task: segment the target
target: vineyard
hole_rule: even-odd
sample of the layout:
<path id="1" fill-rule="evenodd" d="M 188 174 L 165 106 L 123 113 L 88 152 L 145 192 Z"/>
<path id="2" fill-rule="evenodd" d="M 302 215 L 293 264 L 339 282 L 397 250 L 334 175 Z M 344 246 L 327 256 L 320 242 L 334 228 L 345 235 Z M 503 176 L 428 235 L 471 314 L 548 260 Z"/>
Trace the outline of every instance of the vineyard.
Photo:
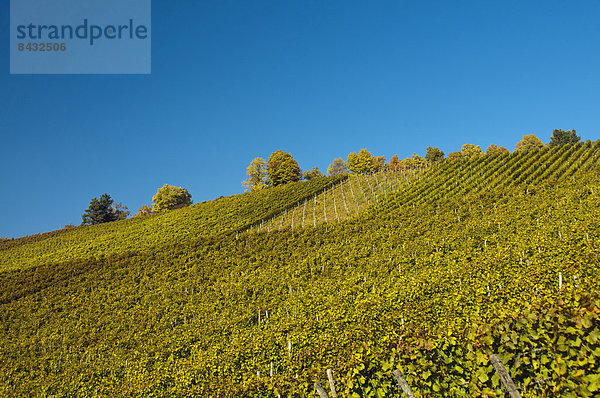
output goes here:
<path id="1" fill-rule="evenodd" d="M 600 395 L 600 277 L 600 141 L 577 145 L 461 159 L 416 170 L 314 180 L 215 200 L 168 213 L 12 241 L 3 245 L 0 254 L 0 395 L 21 397 L 88 396 L 315 397 L 314 381 L 326 384 L 328 368 L 332 370 L 339 397 L 402 397 L 392 372 L 400 368 L 416 397 L 499 397 L 506 396 L 489 357 L 495 353 L 502 359 L 523 397 L 591 397 Z"/>

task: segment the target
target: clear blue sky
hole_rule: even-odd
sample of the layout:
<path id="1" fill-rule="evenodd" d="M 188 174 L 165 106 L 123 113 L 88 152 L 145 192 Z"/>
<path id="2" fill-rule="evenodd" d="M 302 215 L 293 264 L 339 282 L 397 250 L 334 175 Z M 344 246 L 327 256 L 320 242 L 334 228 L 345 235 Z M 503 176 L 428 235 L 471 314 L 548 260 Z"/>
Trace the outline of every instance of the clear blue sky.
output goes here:
<path id="1" fill-rule="evenodd" d="M 91 198 L 106 192 L 135 212 L 142 204 L 149 204 L 158 187 L 166 183 L 186 187 L 196 202 L 241 192 L 246 167 L 255 156 L 267 157 L 278 148 L 292 153 L 304 170 L 317 166 L 324 171 L 333 158 L 365 147 L 377 155 L 406 157 L 415 152 L 423 155 L 427 146 L 438 146 L 448 154 L 467 142 L 486 147 L 493 142 L 511 149 L 524 134 L 534 133 L 546 143 L 554 128 L 576 129 L 583 139 L 600 139 L 600 1 L 464 1 L 458 2 L 398 1 L 153 1 L 152 8 L 152 75 L 9 75 L 9 1 L 3 2 L 1 28 L 4 57 L 0 99 L 1 165 L 0 237 L 12 237 L 52 230 L 70 223 L 78 224 Z"/>

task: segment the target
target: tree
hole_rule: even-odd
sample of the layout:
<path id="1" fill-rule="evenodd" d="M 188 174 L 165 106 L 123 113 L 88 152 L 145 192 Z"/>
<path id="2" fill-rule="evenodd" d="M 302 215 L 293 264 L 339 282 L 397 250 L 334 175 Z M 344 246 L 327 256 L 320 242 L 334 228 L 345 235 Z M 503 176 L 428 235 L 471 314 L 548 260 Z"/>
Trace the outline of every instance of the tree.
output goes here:
<path id="1" fill-rule="evenodd" d="M 138 213 L 135 214 L 134 217 L 145 216 L 153 214 L 152 207 L 151 207 L 147 205 L 144 205 L 138 209 Z"/>
<path id="2" fill-rule="evenodd" d="M 426 153 L 425 158 L 428 162 L 433 163 L 443 160 L 445 155 L 443 151 L 442 151 L 437 147 L 431 147 L 431 146 L 427 148 L 427 152 Z"/>
<path id="3" fill-rule="evenodd" d="M 407 168 L 415 168 L 425 164 L 425 160 L 419 155 L 415 153 L 413 153 L 412 157 L 407 157 L 407 158 L 403 160 L 402 164 Z"/>
<path id="4" fill-rule="evenodd" d="M 82 225 L 94 225 L 102 223 L 110 222 L 127 218 L 130 213 L 127 208 L 120 203 L 115 205 L 110 196 L 105 192 L 100 198 L 95 197 L 90 201 L 90 205 L 82 216 Z"/>
<path id="5" fill-rule="evenodd" d="M 305 180 L 311 180 L 317 178 L 323 177 L 323 175 L 319 169 L 318 167 L 314 167 L 312 170 L 304 172 L 303 176 Z"/>
<path id="6" fill-rule="evenodd" d="M 127 218 L 131 213 L 127 207 L 120 202 L 118 203 L 113 204 L 113 208 L 114 208 L 117 215 L 118 220 L 122 220 L 127 219 Z"/>
<path id="7" fill-rule="evenodd" d="M 461 153 L 463 157 L 469 157 L 476 156 L 482 154 L 482 151 L 480 146 L 478 145 L 476 146 L 472 144 L 467 143 L 463 145 L 461 149 Z"/>
<path id="8" fill-rule="evenodd" d="M 361 149 L 358 154 L 353 152 L 348 155 L 348 167 L 351 172 L 355 174 L 365 174 L 374 171 L 374 162 L 370 152 L 366 149 Z"/>
<path id="9" fill-rule="evenodd" d="M 486 150 L 486 155 L 492 155 L 505 153 L 509 153 L 509 150 L 506 148 L 502 146 L 500 146 L 500 147 L 495 144 L 490 144 Z"/>
<path id="10" fill-rule="evenodd" d="M 388 163 L 387 168 L 392 171 L 397 171 L 401 169 L 402 167 L 402 163 L 399 159 L 397 155 L 398 154 L 394 154 Z"/>
<path id="11" fill-rule="evenodd" d="M 576 135 L 576 129 L 565 131 L 561 129 L 555 129 L 551 137 L 551 141 L 549 142 L 549 146 L 552 147 L 558 146 L 575 144 L 580 141 L 581 137 Z"/>
<path id="12" fill-rule="evenodd" d="M 153 206 L 152 211 L 156 213 L 160 212 L 184 207 L 192 204 L 191 195 L 185 188 L 172 186 L 172 185 L 165 184 L 164 186 L 158 189 L 156 195 L 153 196 Z"/>
<path id="13" fill-rule="evenodd" d="M 278 150 L 270 155 L 267 165 L 267 174 L 271 185 L 276 186 L 287 183 L 299 181 L 302 177 L 302 173 L 297 161 L 293 158 L 291 154 Z"/>
<path id="14" fill-rule="evenodd" d="M 459 151 L 454 151 L 456 152 L 451 152 L 447 157 L 447 161 L 453 161 L 462 158 L 462 153 Z"/>
<path id="15" fill-rule="evenodd" d="M 522 140 L 517 143 L 515 150 L 518 151 L 525 151 L 539 149 L 543 148 L 544 145 L 540 139 L 533 134 L 523 136 Z"/>
<path id="16" fill-rule="evenodd" d="M 342 175 L 348 172 L 348 165 L 341 157 L 339 158 L 335 158 L 329 166 L 327 170 L 328 175 L 333 176 Z"/>
<path id="17" fill-rule="evenodd" d="M 374 156 L 376 157 L 372 157 L 372 172 L 377 172 L 385 170 L 386 166 L 386 161 L 385 156 Z"/>
<path id="18" fill-rule="evenodd" d="M 246 187 L 246 192 L 253 192 L 264 188 L 267 186 L 266 179 L 267 175 L 266 162 L 263 158 L 257 157 L 250 164 L 247 169 L 248 179 L 242 182 L 242 185 Z"/>

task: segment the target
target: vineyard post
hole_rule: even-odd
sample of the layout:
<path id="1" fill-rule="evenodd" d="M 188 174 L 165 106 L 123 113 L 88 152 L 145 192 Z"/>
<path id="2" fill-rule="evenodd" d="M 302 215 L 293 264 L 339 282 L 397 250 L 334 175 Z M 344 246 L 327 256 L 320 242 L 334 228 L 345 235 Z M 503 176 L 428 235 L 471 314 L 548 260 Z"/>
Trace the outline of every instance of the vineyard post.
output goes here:
<path id="1" fill-rule="evenodd" d="M 303 208 L 302 219 L 302 228 L 304 228 L 305 217 L 305 213 L 307 200 L 305 199 Z"/>
<path id="2" fill-rule="evenodd" d="M 326 206 L 326 189 L 324 189 L 323 192 L 323 203 L 324 217 L 325 223 L 327 223 Z"/>
<path id="3" fill-rule="evenodd" d="M 562 290 L 563 284 L 563 279 L 562 272 L 559 272 L 559 276 L 558 280 L 559 286 L 559 290 Z"/>
<path id="4" fill-rule="evenodd" d="M 270 365 L 270 373 L 269 371 L 270 377 L 273 377 L 273 363 L 271 360 Z"/>
<path id="5" fill-rule="evenodd" d="M 510 398 L 521 398 L 521 394 L 519 392 L 517 388 L 500 359 L 495 353 L 490 356 L 490 361 L 499 376 L 502 383 L 506 389 L 509 394 Z"/>
<path id="6" fill-rule="evenodd" d="M 340 183 L 340 188 L 344 204 L 344 205 L 346 212 L 347 216 L 349 216 L 349 213 L 344 193 L 344 187 L 345 183 Z"/>
<path id="7" fill-rule="evenodd" d="M 294 226 L 294 221 L 296 208 L 299 206 L 299 202 L 298 205 L 294 207 L 291 221 L 291 227 L 293 230 Z"/>
<path id="8" fill-rule="evenodd" d="M 316 227 L 316 200 L 317 196 L 316 193 L 314 197 L 313 210 L 313 226 Z"/>
<path id="9" fill-rule="evenodd" d="M 318 393 L 320 398 L 329 398 L 327 394 L 321 385 L 317 380 L 314 385 L 315 388 Z"/>
<path id="10" fill-rule="evenodd" d="M 339 218 L 338 214 L 337 209 L 336 203 L 335 196 L 334 188 L 332 187 L 331 191 L 332 191 L 333 200 L 334 208 L 335 215 L 338 222 L 340 221 Z"/>
<path id="11" fill-rule="evenodd" d="M 333 377 L 332 371 L 331 369 L 327 369 L 327 375 L 331 392 L 333 398 L 337 398 L 337 392 L 335 386 L 335 381 Z"/>
<path id="12" fill-rule="evenodd" d="M 399 385 L 406 396 L 408 398 L 415 398 L 414 394 L 413 393 L 405 379 L 403 374 L 402 373 L 399 369 L 396 369 L 393 373 Z"/>

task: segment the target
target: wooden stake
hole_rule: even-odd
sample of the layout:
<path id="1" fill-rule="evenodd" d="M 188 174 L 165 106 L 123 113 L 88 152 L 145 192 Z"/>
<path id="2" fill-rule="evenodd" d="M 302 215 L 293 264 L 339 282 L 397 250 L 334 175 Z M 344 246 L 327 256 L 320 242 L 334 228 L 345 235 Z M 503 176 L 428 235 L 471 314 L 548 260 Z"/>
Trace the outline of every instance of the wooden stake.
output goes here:
<path id="1" fill-rule="evenodd" d="M 496 354 L 490 355 L 490 362 L 493 366 L 499 376 L 502 383 L 506 389 L 509 394 L 510 398 L 522 398 L 520 393 L 517 388 L 500 359 Z"/>
<path id="2" fill-rule="evenodd" d="M 399 385 L 406 396 L 408 398 L 415 398 L 414 394 L 413 393 L 405 379 L 403 374 L 402 373 L 399 369 L 396 369 L 393 373 Z"/>
<path id="3" fill-rule="evenodd" d="M 331 369 L 327 369 L 327 373 L 330 389 L 331 393 L 333 398 L 337 398 L 337 393 L 335 387 L 335 382 Z"/>
<path id="4" fill-rule="evenodd" d="M 317 380 L 314 385 L 317 392 L 318 393 L 320 398 L 329 398 L 327 394 L 321 385 Z"/>

